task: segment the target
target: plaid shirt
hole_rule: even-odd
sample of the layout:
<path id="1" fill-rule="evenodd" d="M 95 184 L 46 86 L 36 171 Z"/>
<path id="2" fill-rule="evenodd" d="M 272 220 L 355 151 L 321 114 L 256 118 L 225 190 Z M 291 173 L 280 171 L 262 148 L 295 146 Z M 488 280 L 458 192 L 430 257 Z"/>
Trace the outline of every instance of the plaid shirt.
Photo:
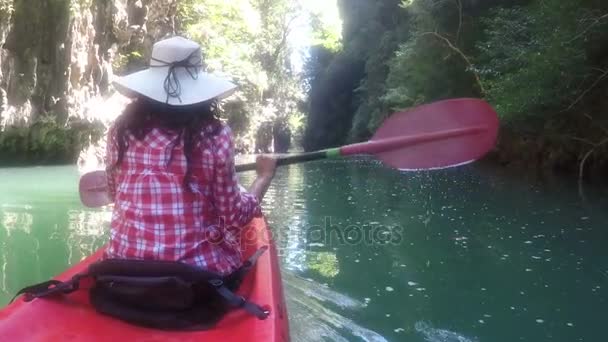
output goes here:
<path id="1" fill-rule="evenodd" d="M 118 153 L 114 129 L 110 129 L 106 159 L 110 194 L 115 201 L 111 226 L 111 240 L 105 257 L 181 261 L 223 274 L 231 273 L 242 264 L 239 239 L 241 227 L 245 226 L 254 216 L 262 215 L 257 197 L 241 190 L 234 168 L 234 148 L 232 134 L 228 126 L 220 124 L 210 124 L 203 129 L 191 162 L 193 171 L 190 184 L 191 192 L 184 191 L 183 180 L 186 170 L 186 160 L 183 154 L 183 145 L 177 135 L 155 127 L 141 142 L 129 135 L 127 150 L 120 166 L 114 170 L 110 167 L 116 163 Z"/>

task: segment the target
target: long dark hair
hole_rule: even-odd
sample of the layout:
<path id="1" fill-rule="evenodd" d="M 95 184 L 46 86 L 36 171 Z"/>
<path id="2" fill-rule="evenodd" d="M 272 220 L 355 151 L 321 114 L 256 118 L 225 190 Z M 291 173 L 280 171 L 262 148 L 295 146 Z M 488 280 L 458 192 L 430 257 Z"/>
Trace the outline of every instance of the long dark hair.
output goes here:
<path id="1" fill-rule="evenodd" d="M 141 97 L 135 100 L 126 107 L 122 114 L 118 117 L 114 126 L 116 141 L 118 145 L 118 158 L 112 168 L 117 168 L 122 163 L 125 153 L 129 146 L 129 134 L 141 142 L 153 128 L 160 128 L 178 134 L 170 154 L 169 164 L 173 155 L 173 150 L 183 139 L 183 152 L 187 162 L 187 170 L 183 182 L 184 188 L 189 189 L 189 183 L 192 173 L 192 157 L 194 149 L 201 136 L 201 132 L 205 126 L 215 123 L 219 129 L 219 109 L 218 102 L 214 100 L 186 106 L 173 106 Z M 217 129 L 212 134 L 217 134 Z"/>

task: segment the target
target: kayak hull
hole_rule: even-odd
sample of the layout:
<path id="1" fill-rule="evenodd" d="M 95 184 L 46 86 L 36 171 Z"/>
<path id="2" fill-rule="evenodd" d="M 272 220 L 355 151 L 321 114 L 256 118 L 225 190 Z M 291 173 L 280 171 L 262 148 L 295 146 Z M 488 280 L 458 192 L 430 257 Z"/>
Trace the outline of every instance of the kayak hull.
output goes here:
<path id="1" fill-rule="evenodd" d="M 238 293 L 258 304 L 270 309 L 270 316 L 263 321 L 241 310 L 232 310 L 212 330 L 189 332 L 178 332 L 158 330 L 135 326 L 104 315 L 98 314 L 89 303 L 88 294 L 89 283 L 83 283 L 81 289 L 69 295 L 56 298 L 37 299 L 27 303 L 20 298 L 0 311 L 0 336 L 7 341 L 150 341 L 257 341 L 280 342 L 289 341 L 289 326 L 276 248 L 263 218 L 256 218 L 243 231 L 242 245 L 244 257 L 248 257 L 262 246 L 269 246 L 268 251 L 261 256 L 255 266 L 246 276 Z M 60 275 L 56 279 L 63 281 L 69 280 L 73 275 L 85 271 L 90 264 L 98 260 L 103 253 L 103 248 Z"/>

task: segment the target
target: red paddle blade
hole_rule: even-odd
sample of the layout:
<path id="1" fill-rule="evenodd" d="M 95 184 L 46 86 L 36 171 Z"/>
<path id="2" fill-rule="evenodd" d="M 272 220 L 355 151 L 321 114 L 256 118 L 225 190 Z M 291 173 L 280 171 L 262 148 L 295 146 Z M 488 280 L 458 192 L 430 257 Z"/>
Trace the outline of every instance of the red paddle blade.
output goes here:
<path id="1" fill-rule="evenodd" d="M 407 111 L 394 114 L 385 121 L 372 138 L 371 143 L 379 143 L 387 140 L 395 140 L 399 137 L 409 136 L 409 142 L 398 148 L 376 154 L 377 158 L 389 165 L 402 170 L 438 169 L 459 166 L 475 161 L 487 154 L 495 145 L 498 133 L 499 123 L 497 114 L 487 102 L 477 99 L 462 98 L 441 101 L 417 107 Z"/>
<path id="2" fill-rule="evenodd" d="M 79 190 L 81 202 L 86 206 L 90 208 L 100 207 L 102 206 L 109 205 L 112 201 L 109 196 L 107 190 L 107 186 L 106 171 L 93 171 L 95 172 L 90 172 L 82 176 L 79 183 Z"/>

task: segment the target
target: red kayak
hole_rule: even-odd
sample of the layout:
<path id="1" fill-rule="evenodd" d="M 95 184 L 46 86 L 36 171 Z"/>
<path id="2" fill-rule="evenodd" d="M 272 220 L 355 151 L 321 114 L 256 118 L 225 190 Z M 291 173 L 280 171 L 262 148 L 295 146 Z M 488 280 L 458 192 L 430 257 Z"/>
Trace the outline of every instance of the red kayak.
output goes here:
<path id="1" fill-rule="evenodd" d="M 269 250 L 260 257 L 255 266 L 246 276 L 238 293 L 252 301 L 270 309 L 270 316 L 262 321 L 242 310 L 234 310 L 229 313 L 211 330 L 187 332 L 175 332 L 150 329 L 132 325 L 110 317 L 98 314 L 90 304 L 86 283 L 82 284 L 84 289 L 62 297 L 50 299 L 36 299 L 30 302 L 25 302 L 20 298 L 10 305 L 0 311 L 0 336 L 3 341 L 177 341 L 255 341 L 276 342 L 289 340 L 288 321 L 276 248 L 263 218 L 254 220 L 243 232 L 242 244 L 245 258 L 263 246 L 270 246 Z M 66 281 L 76 274 L 85 271 L 90 264 L 98 260 L 102 254 L 100 250 L 65 272 L 55 279 Z"/>

